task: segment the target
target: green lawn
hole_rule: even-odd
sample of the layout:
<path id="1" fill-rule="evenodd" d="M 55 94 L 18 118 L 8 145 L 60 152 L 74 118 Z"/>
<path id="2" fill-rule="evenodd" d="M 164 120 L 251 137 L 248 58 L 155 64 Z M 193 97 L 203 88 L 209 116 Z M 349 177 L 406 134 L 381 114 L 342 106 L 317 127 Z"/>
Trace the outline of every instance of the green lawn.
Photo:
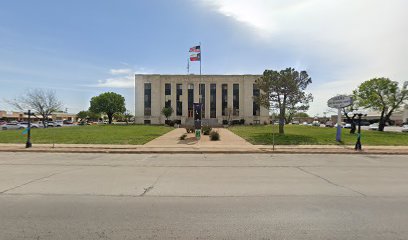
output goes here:
<path id="1" fill-rule="evenodd" d="M 37 129 L 32 129 L 31 133 L 32 137 L 32 144 L 39 143 L 74 144 L 130 144 L 135 145 L 144 144 L 172 130 L 173 128 L 162 126 L 138 125 L 97 125 L 93 126 L 77 126 L 57 128 Z M 22 130 L 0 130 L 0 143 L 24 143 L 26 140 L 26 135 L 22 135 Z"/>
<path id="2" fill-rule="evenodd" d="M 326 128 L 306 126 L 290 125 L 285 126 L 285 135 L 278 135 L 278 126 L 265 125 L 261 126 L 235 126 L 228 129 L 253 144 L 262 145 L 272 145 L 273 140 L 272 128 L 274 128 L 275 136 L 275 145 L 327 145 L 340 144 L 335 141 L 336 129 L 334 128 Z M 369 131 L 362 131 L 361 140 L 363 145 L 386 145 L 390 146 L 395 145 L 408 145 L 408 134 L 406 133 L 387 132 Z M 350 129 L 342 129 L 342 136 L 343 144 L 350 145 L 354 145 L 356 141 L 357 135 L 349 134 Z"/>

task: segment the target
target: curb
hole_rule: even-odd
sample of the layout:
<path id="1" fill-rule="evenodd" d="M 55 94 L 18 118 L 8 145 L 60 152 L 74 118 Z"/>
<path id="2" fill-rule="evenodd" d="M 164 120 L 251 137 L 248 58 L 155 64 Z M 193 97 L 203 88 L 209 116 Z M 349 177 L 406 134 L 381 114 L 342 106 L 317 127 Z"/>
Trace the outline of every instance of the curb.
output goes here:
<path id="1" fill-rule="evenodd" d="M 379 150 L 370 150 L 356 151 L 352 150 L 348 151 L 343 151 L 336 149 L 304 149 L 296 151 L 292 149 L 284 150 L 269 150 L 264 149 L 256 150 L 243 151 L 223 150 L 214 150 L 210 151 L 206 150 L 188 150 L 184 151 L 178 150 L 147 150 L 123 151 L 123 149 L 97 149 L 93 150 L 85 149 L 77 149 L 73 150 L 67 149 L 0 149 L 0 152 L 22 152 L 26 153 L 30 152 L 35 153 L 94 153 L 117 154 L 341 154 L 348 155 L 352 154 L 367 155 L 373 154 L 380 155 L 384 154 L 389 155 L 408 155 L 408 151 L 401 151 Z"/>

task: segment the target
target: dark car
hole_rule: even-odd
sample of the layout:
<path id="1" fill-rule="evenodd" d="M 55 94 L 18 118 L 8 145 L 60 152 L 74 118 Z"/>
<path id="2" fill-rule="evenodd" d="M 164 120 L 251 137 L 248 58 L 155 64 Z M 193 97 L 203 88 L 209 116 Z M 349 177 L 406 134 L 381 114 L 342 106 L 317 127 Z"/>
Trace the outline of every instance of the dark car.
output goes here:
<path id="1" fill-rule="evenodd" d="M 71 125 L 74 123 L 72 121 L 68 120 L 63 120 L 63 124 L 66 125 Z"/>

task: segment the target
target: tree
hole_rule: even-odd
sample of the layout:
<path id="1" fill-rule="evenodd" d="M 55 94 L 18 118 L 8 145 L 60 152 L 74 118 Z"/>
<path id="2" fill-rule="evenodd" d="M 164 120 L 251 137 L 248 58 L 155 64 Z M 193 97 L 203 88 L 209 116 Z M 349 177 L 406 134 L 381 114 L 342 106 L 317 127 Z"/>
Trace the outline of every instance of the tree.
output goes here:
<path id="1" fill-rule="evenodd" d="M 113 123 L 112 122 L 113 116 L 116 113 L 124 113 L 126 109 L 125 106 L 125 101 L 124 97 L 119 94 L 112 92 L 107 92 L 99 95 L 100 96 L 92 97 L 92 98 L 90 102 L 90 106 L 89 110 L 90 112 L 99 113 L 105 113 L 108 117 L 109 124 Z"/>
<path id="2" fill-rule="evenodd" d="M 88 111 L 81 111 L 77 113 L 77 118 L 81 119 L 82 120 L 86 119 L 88 116 Z"/>
<path id="3" fill-rule="evenodd" d="M 166 118 L 167 122 L 168 120 L 168 118 L 172 115 L 174 111 L 172 107 L 164 107 L 161 112 Z"/>
<path id="4" fill-rule="evenodd" d="M 55 112 L 60 110 L 63 106 L 62 102 L 57 98 L 55 91 L 50 90 L 38 89 L 29 90 L 25 95 L 20 97 L 20 98 L 9 101 L 9 103 L 21 111 L 32 110 L 34 114 L 37 118 L 41 116 L 43 120 L 43 125 L 46 129 L 47 126 L 46 121 L 51 114 Z"/>
<path id="5" fill-rule="evenodd" d="M 300 94 L 295 98 L 291 98 L 289 104 L 288 102 L 287 112 L 285 117 L 285 121 L 288 125 L 293 119 L 296 115 L 303 113 L 308 110 L 310 106 L 309 105 L 310 102 L 313 101 L 313 97 L 311 94 L 307 95 L 307 94 L 303 92 L 304 93 Z M 305 114 L 308 116 L 306 113 Z"/>
<path id="6" fill-rule="evenodd" d="M 95 121 L 99 121 L 97 120 L 101 119 L 101 114 L 99 113 L 94 113 L 90 111 L 81 111 L 77 114 L 78 115 L 76 116 L 82 120 L 86 119 L 88 120 Z"/>
<path id="7" fill-rule="evenodd" d="M 402 88 L 400 89 L 397 82 L 391 80 L 387 78 L 374 78 L 364 82 L 353 92 L 357 102 L 357 106 L 364 108 L 369 108 L 381 112 L 379 126 L 378 131 L 384 131 L 385 123 L 390 120 L 390 118 L 393 112 L 401 107 L 408 99 L 408 82 L 404 83 Z"/>
<path id="8" fill-rule="evenodd" d="M 101 113 L 96 113 L 89 111 L 88 110 L 88 114 L 87 119 L 91 121 L 99 121 L 101 118 Z"/>
<path id="9" fill-rule="evenodd" d="M 253 99 L 259 103 L 259 104 L 269 109 L 279 109 L 279 133 L 284 135 L 284 127 L 285 117 L 287 110 L 291 111 L 302 107 L 308 106 L 308 104 L 313 98 L 311 94 L 308 94 L 304 91 L 312 81 L 306 71 L 299 72 L 292 68 L 288 68 L 280 71 L 269 70 L 265 70 L 262 77 L 256 80 L 256 85 L 261 91 L 259 97 Z"/>
<path id="10" fill-rule="evenodd" d="M 351 134 L 355 134 L 356 128 L 356 124 L 355 120 L 356 116 L 357 115 L 349 116 L 349 113 L 351 113 L 357 110 L 358 108 L 356 101 L 353 101 L 352 105 L 351 105 L 347 107 L 343 107 L 342 110 L 343 114 L 346 118 L 347 119 L 346 122 L 351 124 L 350 133 Z M 354 96 L 349 96 L 352 97 Z"/>

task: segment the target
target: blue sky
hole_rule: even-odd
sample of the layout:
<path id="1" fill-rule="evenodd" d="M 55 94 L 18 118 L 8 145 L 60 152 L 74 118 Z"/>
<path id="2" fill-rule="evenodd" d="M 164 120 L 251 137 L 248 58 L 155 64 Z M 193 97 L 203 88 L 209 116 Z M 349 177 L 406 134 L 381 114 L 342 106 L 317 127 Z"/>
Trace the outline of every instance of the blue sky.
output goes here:
<path id="1" fill-rule="evenodd" d="M 349 93 L 360 83 L 373 77 L 386 76 L 401 83 L 407 80 L 408 72 L 406 57 L 408 53 L 408 18 L 404 11 L 408 8 L 408 4 L 402 0 L 381 1 L 377 0 L 341 0 L 337 1 L 317 0 L 181 0 L 166 1 L 162 0 L 72 1 L 3 1 L 0 8 L 0 109 L 10 109 L 5 100 L 17 97 L 32 88 L 47 88 L 55 90 L 69 112 L 76 112 L 88 108 L 90 98 L 106 91 L 114 91 L 124 95 L 129 109 L 133 112 L 133 73 L 186 73 L 187 52 L 190 47 L 201 41 L 203 50 L 203 74 L 261 74 L 264 69 L 279 69 L 290 67 L 308 71 L 314 81 L 308 90 L 316 96 L 309 113 L 321 115 L 327 110 L 326 103 L 328 98 L 339 93 Z M 198 73 L 198 65 L 194 64 L 191 71 Z"/>

